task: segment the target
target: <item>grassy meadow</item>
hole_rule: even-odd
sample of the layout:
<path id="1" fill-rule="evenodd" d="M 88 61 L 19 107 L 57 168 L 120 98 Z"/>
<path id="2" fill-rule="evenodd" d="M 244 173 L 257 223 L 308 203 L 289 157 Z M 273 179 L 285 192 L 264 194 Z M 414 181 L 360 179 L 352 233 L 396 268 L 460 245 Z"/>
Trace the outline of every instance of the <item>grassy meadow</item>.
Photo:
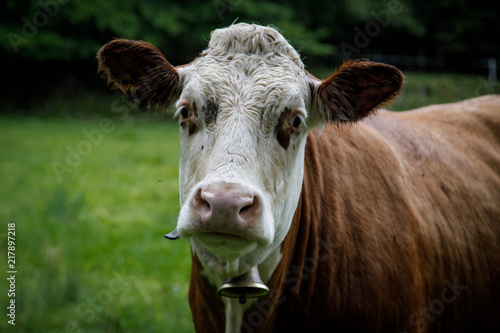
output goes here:
<path id="1" fill-rule="evenodd" d="M 108 130 L 100 139 L 97 131 L 102 127 L 103 119 L 41 119 L 31 118 L 0 118 L 1 143 L 0 150 L 2 182 L 0 217 L 2 222 L 0 251 L 3 263 L 7 261 L 6 244 L 7 223 L 16 222 L 16 323 L 14 332 L 193 332 L 187 297 L 190 266 L 190 252 L 187 240 L 169 241 L 162 236 L 174 228 L 178 209 L 178 148 L 177 125 L 171 121 L 156 119 L 123 121 L 119 118 L 104 118 Z M 0 298 L 4 311 L 8 304 L 6 279 L 2 278 Z M 12 329 L 3 315 L 0 324 L 0 331 L 6 332 L 6 328 Z M 82 132 L 95 134 L 93 144 Z M 59 170 L 57 162 L 69 167 Z M 80 156 L 81 160 L 72 155 L 71 150 Z"/>
<path id="2" fill-rule="evenodd" d="M 2 178 L 0 196 L 0 254 L 2 258 L 2 278 L 0 282 L 0 303 L 4 309 L 0 325 L 0 332 L 194 332 L 187 298 L 191 260 L 188 242 L 184 240 L 168 241 L 162 237 L 175 227 L 178 210 L 178 126 L 169 116 L 136 114 L 131 116 L 110 112 L 118 95 L 111 93 L 109 99 L 78 96 L 71 100 L 53 101 L 39 106 L 37 116 L 0 116 L 0 174 Z M 477 76 L 409 73 L 404 94 L 387 108 L 402 110 L 434 103 L 450 102 L 476 96 L 478 92 L 489 93 Z M 9 304 L 7 276 L 7 228 L 11 222 L 15 223 L 15 265 L 16 273 L 15 296 L 16 316 L 15 327 L 7 323 L 6 308 Z M 90 113 L 86 108 L 101 107 L 103 116 L 82 117 L 54 116 L 58 109 L 73 108 L 75 114 L 83 115 Z"/>

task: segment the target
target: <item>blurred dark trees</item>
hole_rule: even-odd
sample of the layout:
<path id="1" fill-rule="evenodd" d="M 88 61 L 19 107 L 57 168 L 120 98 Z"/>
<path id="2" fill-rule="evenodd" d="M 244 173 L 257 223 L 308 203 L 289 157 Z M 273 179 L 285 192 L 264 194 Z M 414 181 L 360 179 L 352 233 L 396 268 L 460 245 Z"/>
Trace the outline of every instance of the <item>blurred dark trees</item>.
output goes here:
<path id="1" fill-rule="evenodd" d="M 185 0 L 181 1 L 141 0 L 104 1 L 100 0 L 3 0 L 0 6 L 0 55 L 3 65 L 4 76 L 9 78 L 9 88 L 1 93 L 11 98 L 37 89 L 42 90 L 61 77 L 71 77 L 83 82 L 97 83 L 95 54 L 102 45 L 114 38 L 140 39 L 156 44 L 174 66 L 193 60 L 206 45 L 212 30 L 237 22 L 249 22 L 276 26 L 301 54 L 309 66 L 334 67 L 344 58 L 356 58 L 379 54 L 422 56 L 441 63 L 444 70 L 468 71 L 476 59 L 500 58 L 500 23 L 495 2 L 466 0 L 348 0 L 326 1 L 290 0 Z"/>
<path id="2" fill-rule="evenodd" d="M 306 55 L 323 56 L 342 53 L 338 46 L 343 42 L 353 46 L 357 27 L 370 39 L 370 43 L 361 49 L 374 49 L 395 54 L 418 54 L 430 56 L 457 57 L 469 56 L 478 57 L 500 56 L 500 22 L 494 1 L 450 0 L 415 1 L 407 0 L 351 0 L 325 1 L 283 0 L 270 1 L 264 0 L 190 0 L 180 1 L 146 0 L 139 1 L 131 0 L 112 1 L 92 0 L 4 0 L 0 7 L 0 29 L 3 37 L 0 41 L 0 49 L 10 56 L 39 61 L 49 60 L 72 61 L 91 58 L 102 44 L 116 37 L 146 40 L 160 47 L 169 57 L 182 62 L 188 61 L 205 47 L 210 31 L 236 22 L 254 22 L 278 27 L 297 49 Z"/>

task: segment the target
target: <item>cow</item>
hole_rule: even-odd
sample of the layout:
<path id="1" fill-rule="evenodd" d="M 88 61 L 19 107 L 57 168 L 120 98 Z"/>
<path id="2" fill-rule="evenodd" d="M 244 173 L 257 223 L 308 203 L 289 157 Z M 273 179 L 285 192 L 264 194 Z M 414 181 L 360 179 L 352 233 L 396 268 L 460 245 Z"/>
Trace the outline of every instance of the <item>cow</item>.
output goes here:
<path id="1" fill-rule="evenodd" d="M 381 108 L 401 92 L 405 77 L 396 67 L 366 60 L 346 60 L 333 75 L 322 81 L 307 72 L 298 53 L 275 28 L 242 23 L 213 31 L 207 48 L 190 64 L 173 67 L 156 47 L 143 41 L 113 40 L 98 51 L 99 69 L 112 85 L 145 108 L 154 106 L 167 109 L 175 103 L 175 116 L 179 118 L 180 156 L 179 196 L 180 210 L 176 230 L 171 236 L 188 239 L 193 253 L 189 297 L 196 332 L 500 332 L 500 96 L 484 96 L 462 102 L 430 106 L 406 112 L 388 112 Z M 244 275 L 255 267 L 271 292 L 253 300 L 222 297 L 216 292 L 226 279 Z"/>

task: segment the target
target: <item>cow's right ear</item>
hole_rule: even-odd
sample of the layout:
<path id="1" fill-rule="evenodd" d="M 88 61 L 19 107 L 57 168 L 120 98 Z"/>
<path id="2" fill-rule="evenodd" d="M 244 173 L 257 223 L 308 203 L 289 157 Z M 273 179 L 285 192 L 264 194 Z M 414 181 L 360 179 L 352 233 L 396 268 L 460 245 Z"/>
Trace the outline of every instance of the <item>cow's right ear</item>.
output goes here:
<path id="1" fill-rule="evenodd" d="M 168 107 L 178 94 L 179 75 L 176 69 L 170 64 L 156 47 L 146 42 L 118 39 L 110 42 L 105 45 L 99 50 L 97 55 L 98 61 L 98 71 L 104 73 L 110 84 L 119 89 L 133 101 L 139 104 L 143 108 L 147 108 L 153 105 L 163 106 Z"/>

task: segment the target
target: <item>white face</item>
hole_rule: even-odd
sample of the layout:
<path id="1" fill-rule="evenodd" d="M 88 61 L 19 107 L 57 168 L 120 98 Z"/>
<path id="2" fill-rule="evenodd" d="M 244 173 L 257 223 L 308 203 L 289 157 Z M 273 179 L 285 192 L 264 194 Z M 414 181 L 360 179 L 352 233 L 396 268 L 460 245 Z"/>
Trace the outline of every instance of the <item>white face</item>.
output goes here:
<path id="1" fill-rule="evenodd" d="M 272 61 L 257 55 L 234 54 L 229 57 L 211 57 L 206 55 L 178 71 L 184 86 L 176 106 L 180 122 L 180 198 L 181 208 L 177 229 L 181 237 L 189 238 L 194 251 L 205 267 L 220 276 L 235 276 L 243 273 L 264 260 L 281 244 L 289 229 L 301 191 L 308 115 L 307 110 L 310 104 L 310 89 L 305 71 L 291 60 L 284 58 Z"/>

